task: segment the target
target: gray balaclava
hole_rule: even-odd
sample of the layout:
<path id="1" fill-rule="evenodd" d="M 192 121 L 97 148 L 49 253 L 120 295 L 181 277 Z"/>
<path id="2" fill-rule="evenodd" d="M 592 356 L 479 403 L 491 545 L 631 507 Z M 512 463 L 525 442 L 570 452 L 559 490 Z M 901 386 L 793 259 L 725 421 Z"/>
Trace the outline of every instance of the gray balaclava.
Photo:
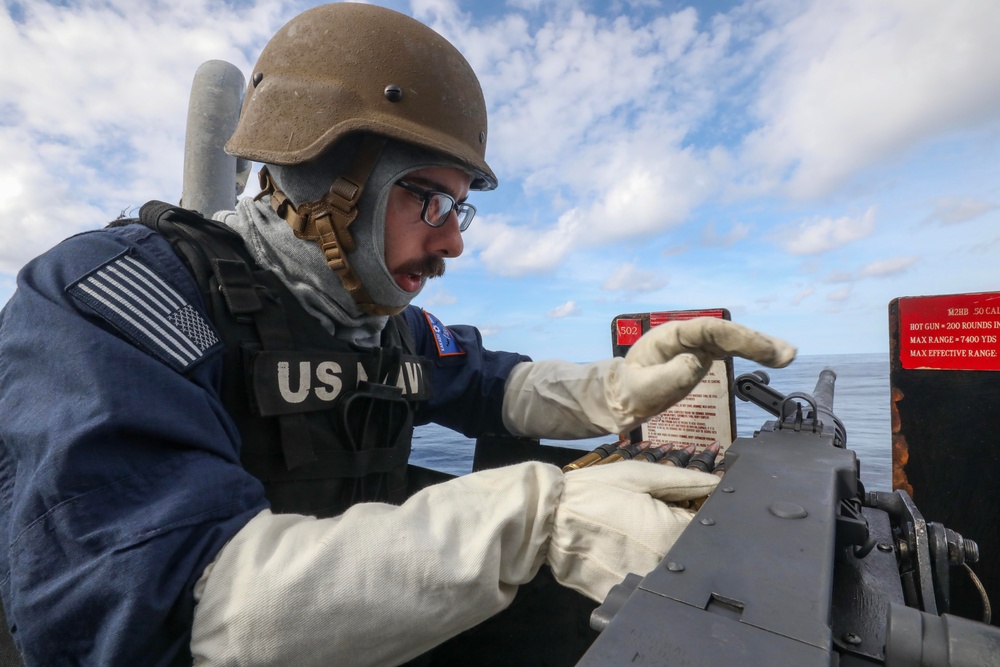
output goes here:
<path id="1" fill-rule="evenodd" d="M 297 239 L 288 224 L 272 210 L 267 197 L 260 201 L 242 199 L 235 216 L 221 218 L 243 236 L 258 262 L 278 275 L 300 300 L 306 309 L 339 338 L 365 346 L 376 346 L 387 317 L 364 313 L 326 262 L 316 242 Z M 412 145 L 391 140 L 386 143 L 370 176 L 358 205 L 358 214 L 350 229 L 357 248 L 347 256 L 355 273 L 375 303 L 394 308 L 404 308 L 419 292 L 407 292 L 398 286 L 385 264 L 384 253 L 385 220 L 388 196 L 393 184 L 410 172 L 427 167 L 453 167 L 467 171 L 458 163 L 443 156 Z M 359 137 L 348 137 L 315 160 L 292 166 L 267 165 L 276 187 L 283 191 L 295 206 L 322 198 L 336 178 L 348 170 L 359 142 Z"/>

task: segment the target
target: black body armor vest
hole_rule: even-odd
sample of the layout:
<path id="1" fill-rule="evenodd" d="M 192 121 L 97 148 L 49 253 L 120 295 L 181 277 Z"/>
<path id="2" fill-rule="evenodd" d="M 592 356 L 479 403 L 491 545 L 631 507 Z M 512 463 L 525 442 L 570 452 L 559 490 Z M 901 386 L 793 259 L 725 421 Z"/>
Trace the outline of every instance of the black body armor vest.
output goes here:
<path id="1" fill-rule="evenodd" d="M 237 232 L 192 212 L 160 202 L 149 202 L 141 208 L 139 219 L 117 221 L 114 225 L 139 222 L 162 234 L 188 266 L 198 285 L 209 315 L 225 345 L 221 400 L 242 436 L 241 460 L 246 470 L 262 481 L 274 512 L 292 512 L 324 517 L 338 515 L 354 503 L 369 501 L 401 502 L 407 494 L 407 469 L 413 426 L 413 405 L 430 397 L 430 362 L 412 354 L 414 345 L 407 325 L 400 315 L 389 318 L 379 349 L 361 349 L 333 337 L 303 307 L 276 275 L 257 266 Z"/>

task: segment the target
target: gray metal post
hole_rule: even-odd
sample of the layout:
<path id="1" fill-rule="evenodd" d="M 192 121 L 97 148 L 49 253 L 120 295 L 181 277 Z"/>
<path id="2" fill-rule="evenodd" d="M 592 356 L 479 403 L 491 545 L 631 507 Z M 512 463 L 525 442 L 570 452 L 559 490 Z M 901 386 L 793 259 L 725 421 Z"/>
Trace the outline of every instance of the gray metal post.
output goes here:
<path id="1" fill-rule="evenodd" d="M 238 195 L 242 192 L 250 164 L 225 153 L 224 146 L 235 130 L 239 116 L 246 80 L 238 68 L 225 61 L 211 60 L 201 65 L 195 73 L 189 104 L 185 142 L 183 185 L 181 205 L 210 218 L 216 211 L 233 209 Z"/>

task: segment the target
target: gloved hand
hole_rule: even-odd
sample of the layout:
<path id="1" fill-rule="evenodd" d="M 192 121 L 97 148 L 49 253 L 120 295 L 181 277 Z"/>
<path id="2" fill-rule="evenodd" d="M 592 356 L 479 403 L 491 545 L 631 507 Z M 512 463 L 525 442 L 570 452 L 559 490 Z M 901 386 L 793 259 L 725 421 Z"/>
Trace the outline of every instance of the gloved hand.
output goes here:
<path id="1" fill-rule="evenodd" d="M 732 356 L 739 356 L 770 367 L 783 368 L 794 359 L 797 350 L 786 342 L 732 322 L 716 318 L 704 317 L 671 322 L 653 328 L 635 343 L 625 357 L 584 364 L 556 361 L 524 362 L 514 367 L 505 386 L 503 416 L 505 426 L 515 435 L 568 439 L 627 432 L 685 397 L 708 372 L 714 360 Z"/>
<path id="2" fill-rule="evenodd" d="M 191 647 L 195 665 L 382 665 L 402 663 L 504 609 L 513 599 L 517 586 L 530 580 L 547 560 L 558 580 L 598 601 L 629 572 L 644 574 L 653 568 L 694 514 L 653 499 L 691 499 L 707 494 L 719 480 L 713 475 L 639 462 L 624 462 L 562 474 L 554 465 L 529 463 L 476 473 L 424 489 L 399 507 L 375 503 L 356 505 L 339 517 L 319 520 L 301 515 L 260 513 L 225 546 L 197 583 Z"/>
<path id="3" fill-rule="evenodd" d="M 554 516 L 554 523 L 547 558 L 557 581 L 597 601 L 603 601 L 611 587 L 620 583 L 629 572 L 644 575 L 659 563 L 696 513 L 661 501 L 693 501 L 708 495 L 720 481 L 716 475 L 668 466 L 631 461 L 624 461 L 615 464 L 589 467 L 566 473 L 563 492 Z"/>

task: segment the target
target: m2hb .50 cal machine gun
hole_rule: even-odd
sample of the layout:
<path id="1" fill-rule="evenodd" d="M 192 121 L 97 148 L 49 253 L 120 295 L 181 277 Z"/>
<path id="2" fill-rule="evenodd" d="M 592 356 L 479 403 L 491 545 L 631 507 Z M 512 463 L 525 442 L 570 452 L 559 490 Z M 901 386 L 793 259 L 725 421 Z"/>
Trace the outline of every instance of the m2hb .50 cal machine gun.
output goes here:
<path id="1" fill-rule="evenodd" d="M 829 368 L 821 372 L 813 394 L 793 393 L 786 396 L 772 388 L 764 372 L 741 375 L 736 381 L 736 394 L 776 416 L 750 438 L 736 438 L 726 455 L 726 475 L 658 567 L 646 576 L 629 575 L 593 614 L 590 624 L 601 633 L 577 665 L 706 665 L 1000 665 L 1000 629 L 989 625 L 989 603 L 983 590 L 984 622 L 949 615 L 949 576 L 952 569 L 975 563 L 979 557 L 977 545 L 939 524 L 926 522 L 905 491 L 866 493 L 859 477 L 859 465 L 854 452 L 846 448 L 846 431 L 832 410 L 836 375 Z"/>

